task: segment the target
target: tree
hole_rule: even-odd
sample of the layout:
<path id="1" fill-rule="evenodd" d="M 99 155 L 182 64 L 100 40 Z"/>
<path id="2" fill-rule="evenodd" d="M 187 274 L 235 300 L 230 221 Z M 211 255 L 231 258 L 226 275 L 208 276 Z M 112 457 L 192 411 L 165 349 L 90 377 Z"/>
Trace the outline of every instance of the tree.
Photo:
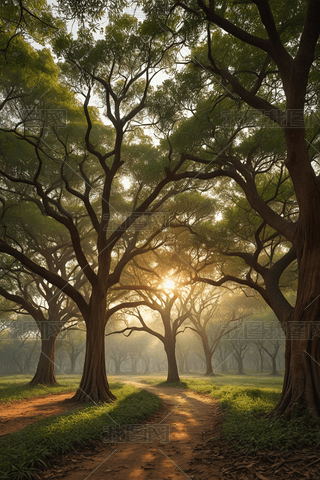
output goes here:
<path id="1" fill-rule="evenodd" d="M 305 119 L 312 119 L 312 108 L 318 108 L 317 99 L 312 104 L 313 92 L 320 80 L 316 72 L 318 61 L 320 25 L 318 21 L 320 14 L 320 2 L 316 0 L 290 3 L 290 13 L 286 2 L 281 5 L 265 0 L 227 4 L 210 1 L 185 2 L 181 0 L 172 6 L 162 3 L 163 11 L 161 18 L 180 9 L 181 15 L 188 25 L 193 21 L 198 27 L 206 25 L 207 43 L 200 48 L 195 48 L 191 62 L 199 69 L 203 68 L 206 78 L 217 79 L 225 90 L 228 109 L 232 100 L 237 106 L 244 104 L 259 112 L 280 127 L 286 147 L 286 154 L 282 160 L 283 168 L 288 170 L 293 185 L 299 212 L 299 218 L 287 217 L 279 212 L 258 188 L 257 177 L 271 171 L 272 166 L 264 168 L 253 163 L 254 151 L 246 156 L 231 154 L 237 149 L 231 144 L 228 152 L 217 150 L 217 156 L 208 159 L 205 150 L 196 149 L 199 162 L 207 166 L 206 172 L 197 173 L 197 179 L 203 179 L 227 177 L 242 189 L 251 208 L 261 219 L 261 229 L 267 225 L 292 246 L 281 254 L 270 269 L 261 268 L 254 253 L 244 259 L 259 269 L 264 280 L 270 304 L 287 333 L 285 378 L 282 394 L 273 414 L 289 418 L 295 404 L 304 404 L 314 418 L 320 414 L 319 337 L 314 333 L 320 305 L 319 288 L 319 242 L 318 232 L 320 194 L 318 185 L 316 153 L 312 150 L 320 132 L 318 126 L 306 130 Z M 282 293 L 279 285 L 281 274 L 297 258 L 299 269 L 296 306 L 292 306 Z M 195 158 L 195 154 L 185 153 L 184 158 Z M 217 103 L 211 100 L 211 104 L 216 107 Z"/>
<path id="2" fill-rule="evenodd" d="M 304 404 L 315 418 L 320 412 L 319 340 L 316 329 L 320 307 L 319 286 L 319 193 L 317 148 L 320 128 L 314 124 L 306 130 L 305 121 L 314 121 L 319 99 L 314 94 L 320 84 L 317 69 L 319 60 L 320 2 L 316 0 L 280 4 L 270 0 L 247 1 L 229 4 L 198 0 L 167 2 L 149 0 L 143 3 L 147 18 L 140 24 L 127 16 L 112 16 L 105 39 L 95 42 L 86 30 L 82 29 L 77 40 L 60 30 L 55 45 L 55 52 L 64 56 L 65 64 L 60 66 L 65 80 L 83 99 L 87 129 L 84 136 L 86 149 L 78 143 L 73 157 L 66 137 L 58 136 L 59 154 L 52 155 L 41 143 L 45 138 L 43 131 L 35 137 L 21 133 L 22 125 L 10 131 L 34 147 L 40 165 L 23 177 L 3 168 L 2 175 L 13 184 L 37 189 L 35 195 L 44 210 L 67 229 L 72 239 L 79 265 L 84 271 L 91 289 L 89 305 L 70 285 L 36 266 L 8 239 L 0 246 L 3 252 L 13 256 L 66 292 L 78 305 L 87 323 L 88 335 L 87 352 L 90 359 L 98 338 L 103 338 L 107 289 L 119 280 L 122 269 L 137 245 L 130 235 L 119 264 L 111 275 L 112 249 L 124 238 L 118 227 L 107 238 L 104 227 L 112 215 L 105 204 L 121 193 L 116 177 L 129 171 L 123 163 L 136 148 L 133 178 L 142 177 L 144 181 L 123 207 L 134 205 L 121 228 L 125 230 L 144 214 L 158 211 L 169 197 L 179 193 L 192 182 L 195 188 L 205 184 L 209 188 L 219 183 L 217 189 L 242 190 L 248 206 L 259 220 L 254 225 L 254 244 L 250 251 L 236 250 L 222 252 L 242 261 L 249 268 L 240 276 L 222 273 L 203 280 L 217 286 L 232 281 L 253 288 L 260 293 L 273 309 L 287 334 L 285 379 L 282 395 L 273 414 L 289 417 L 295 404 Z M 81 390 L 98 400 L 111 399 L 102 364 L 104 357 L 102 340 L 97 350 L 99 359 L 86 362 Z M 178 83 L 172 78 L 150 96 L 151 70 L 171 65 L 177 44 L 189 45 L 193 53 L 185 72 L 177 74 Z M 163 138 L 159 149 L 153 148 L 155 161 L 149 169 L 140 161 L 142 157 L 136 130 L 145 123 L 146 104 L 152 124 Z M 93 91 L 103 96 L 114 137 L 106 149 L 104 140 L 95 144 L 94 134 L 101 125 L 89 105 Z M 99 257 L 94 267 L 89 267 L 78 230 L 81 216 L 77 217 L 71 207 L 79 199 L 89 220 L 87 233 L 95 230 L 94 244 Z M 236 109 L 248 119 L 252 109 L 262 113 L 271 123 L 264 125 L 260 137 L 255 125 L 252 135 L 245 130 L 253 123 L 233 119 L 225 132 L 217 115 L 224 110 L 232 113 Z M 281 277 L 296 260 L 298 265 L 297 303 L 293 307 L 281 289 Z M 279 128 L 284 146 L 275 157 L 267 146 L 274 136 L 271 124 Z M 43 181 L 44 163 L 57 161 L 55 173 L 60 183 Z M 72 173 L 66 174 L 66 165 L 74 167 L 87 186 L 82 191 Z M 285 186 L 292 184 L 299 212 L 289 204 Z M 98 207 L 92 194 L 92 183 L 104 199 Z M 101 14 L 102 3 L 92 0 L 88 5 Z M 173 194 L 168 187 L 175 181 L 180 188 Z M 100 379 L 101 389 L 91 383 L 90 378 Z M 76 2 L 68 1 L 73 13 L 77 14 Z M 126 142 L 130 136 L 137 141 L 134 148 Z M 94 160 L 99 176 L 92 175 Z M 272 175 L 277 180 L 268 188 Z M 76 398 L 81 399 L 85 395 L 79 391 Z M 153 180 L 148 188 L 149 177 Z"/>
<path id="3" fill-rule="evenodd" d="M 1 124 L 7 127 L 11 120 L 7 115 L 7 108 L 11 109 L 11 103 L 18 98 L 22 99 L 32 95 L 32 91 L 39 86 L 39 80 L 46 71 L 46 49 L 41 52 L 37 52 L 29 46 L 30 41 L 43 45 L 51 38 L 53 33 L 63 26 L 62 20 L 53 17 L 50 9 L 45 0 L 8 0 L 0 4 L 0 63 L 1 67 L 0 80 L 0 102 Z"/>
<path id="4" fill-rule="evenodd" d="M 150 33 L 150 24 L 140 24 L 132 17 L 125 15 L 120 18 L 113 18 L 107 29 L 105 39 L 95 42 L 89 31 L 80 31 L 78 40 L 74 40 L 64 32 L 59 32 L 55 47 L 57 54 L 64 56 L 66 63 L 60 66 L 69 88 L 63 87 L 58 81 L 58 67 L 50 65 L 57 82 L 55 89 L 49 89 L 48 98 L 51 107 L 65 107 L 71 114 L 66 130 L 61 130 L 44 115 L 40 118 L 40 125 L 30 127 L 25 117 L 12 128 L 3 129 L 7 138 L 14 142 L 18 139 L 24 142 L 32 160 L 26 166 L 23 156 L 9 157 L 5 152 L 1 173 L 12 194 L 52 219 L 69 237 L 78 267 L 75 273 L 82 272 L 86 278 L 86 292 L 79 291 L 72 282 L 46 268 L 41 262 L 30 258 L 9 233 L 0 241 L 0 251 L 15 258 L 26 267 L 68 295 L 77 305 L 86 324 L 87 333 L 85 362 L 81 383 L 74 399 L 80 401 L 112 401 L 115 397 L 110 391 L 105 371 L 104 333 L 107 320 L 121 307 L 113 306 L 106 314 L 108 290 L 118 283 L 125 265 L 135 257 L 156 247 L 156 237 L 166 225 L 161 216 L 161 210 L 166 201 L 178 191 L 169 186 L 175 179 L 175 174 L 184 164 L 184 160 L 170 170 L 170 162 L 163 151 L 153 146 L 137 127 L 143 119 L 143 112 L 152 79 L 176 45 L 175 39 L 161 30 Z M 105 103 L 107 117 L 112 126 L 104 126 L 99 120 L 96 110 L 89 106 L 93 93 L 99 94 Z M 84 98 L 82 115 L 75 97 L 70 95 L 70 87 Z M 144 221 L 158 213 L 160 220 L 146 229 L 142 229 Z M 123 180 L 129 176 L 132 186 L 123 196 Z M 16 109 L 20 113 L 26 106 L 16 99 Z M 90 50 L 90 57 L 85 55 Z"/>
<path id="5" fill-rule="evenodd" d="M 215 352 L 214 356 L 217 360 L 219 365 L 217 367 L 221 367 L 221 372 L 225 374 L 228 370 L 228 358 L 230 358 L 230 350 L 229 350 L 227 342 L 220 342 Z"/>
<path id="6" fill-rule="evenodd" d="M 0 286 L 0 294 L 15 305 L 7 308 L 6 311 L 13 311 L 19 313 L 26 313 L 30 315 L 36 323 L 41 340 L 40 354 L 36 371 L 29 384 L 36 384 L 53 385 L 57 383 L 55 378 L 54 367 L 55 345 L 58 334 L 63 330 L 68 322 L 74 321 L 78 311 L 70 306 L 70 301 L 66 300 L 63 295 L 54 295 L 53 291 L 41 279 L 33 278 L 30 282 L 30 279 L 24 283 L 20 283 L 22 275 L 18 275 L 19 291 L 14 293 L 7 290 L 2 286 Z M 40 303 L 39 299 L 42 296 L 47 303 L 47 308 Z M 18 272 L 11 270 L 9 278 L 13 279 L 13 274 Z M 27 323 L 30 329 L 30 320 Z M 35 282 L 37 286 L 32 285 Z"/>
<path id="7" fill-rule="evenodd" d="M 56 340 L 59 333 L 74 324 L 79 316 L 78 308 L 71 300 L 42 278 L 34 274 L 25 268 L 16 260 L 8 259 L 5 255 L 1 255 L 2 265 L 2 272 L 0 288 L 0 295 L 12 302 L 12 310 L 18 313 L 28 313 L 35 321 L 40 333 L 41 343 L 40 356 L 36 372 L 30 383 L 50 385 L 56 383 L 54 371 L 54 357 Z M 7 202 L 6 207 L 10 212 L 10 216 L 6 218 L 6 230 L 10 230 L 19 244 L 31 259 L 35 259 L 52 272 L 68 280 L 74 276 L 74 269 L 72 265 L 74 256 L 68 240 L 62 233 L 52 228 L 52 224 L 48 218 L 42 215 L 31 215 L 26 205 L 22 212 L 19 204 Z M 83 276 L 77 275 L 74 281 L 74 286 L 80 290 L 83 285 Z M 33 231 L 33 225 L 37 224 L 37 236 Z"/>
<path id="8" fill-rule="evenodd" d="M 271 360 L 272 370 L 270 375 L 278 375 L 276 360 L 279 349 L 281 345 L 278 339 L 273 341 L 269 340 L 269 345 L 264 345 L 264 343 L 260 341 L 259 346 L 267 353 Z"/>
<path id="9" fill-rule="evenodd" d="M 212 358 L 218 346 L 221 339 L 226 335 L 238 327 L 244 317 L 236 317 L 233 310 L 231 317 L 224 321 L 223 322 L 220 311 L 220 321 L 219 323 L 218 308 L 222 294 L 218 293 L 212 295 L 211 288 L 205 288 L 201 285 L 193 289 L 193 302 L 191 311 L 189 317 L 194 327 L 188 327 L 199 335 L 203 347 L 205 358 L 206 369 L 205 376 L 212 376 L 214 373 L 212 367 Z"/>
<path id="10" fill-rule="evenodd" d="M 121 285 L 114 290 L 133 292 L 127 297 L 130 302 L 140 301 L 141 306 L 127 313 L 138 320 L 138 325 L 128 325 L 124 328 L 107 334 L 121 333 L 128 336 L 135 332 L 146 332 L 156 337 L 162 342 L 167 356 L 168 366 L 167 383 L 180 382 L 176 357 L 176 338 L 178 334 L 183 332 L 182 326 L 189 317 L 191 306 L 192 289 L 183 286 L 184 273 L 179 263 L 175 265 L 171 254 L 167 255 L 165 251 L 161 252 L 156 251 L 142 257 L 140 262 L 136 260 L 127 266 Z M 156 316 L 147 315 L 149 309 L 154 312 Z M 159 329 L 159 318 L 161 322 Z"/>

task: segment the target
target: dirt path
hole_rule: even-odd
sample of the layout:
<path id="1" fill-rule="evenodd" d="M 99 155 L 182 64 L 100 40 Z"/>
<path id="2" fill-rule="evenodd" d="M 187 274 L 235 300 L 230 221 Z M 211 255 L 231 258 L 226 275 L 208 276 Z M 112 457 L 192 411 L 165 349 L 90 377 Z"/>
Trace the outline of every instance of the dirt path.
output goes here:
<path id="1" fill-rule="evenodd" d="M 235 449 L 228 443 L 219 439 L 222 425 L 222 417 L 217 400 L 213 400 L 208 396 L 197 395 L 188 390 L 164 387 L 148 386 L 138 382 L 138 378 L 122 377 L 117 380 L 151 391 L 163 398 L 163 407 L 146 422 L 143 427 L 144 432 L 156 425 L 168 425 L 170 430 L 169 442 L 161 442 L 160 431 L 153 429 L 156 438 L 150 438 L 149 442 L 141 443 L 129 433 L 126 443 L 93 441 L 73 452 L 51 459 L 47 470 L 38 473 L 37 479 L 98 480 L 137 480 L 168 480 L 188 479 L 195 480 L 320 480 L 320 460 L 319 449 L 314 447 L 293 450 L 282 454 L 279 449 L 247 454 Z M 65 393 L 16 402 L 9 405 L 0 405 L 0 435 L 19 430 L 41 419 L 79 408 L 77 404 L 63 403 L 64 399 L 72 397 L 72 393 Z"/>
<path id="2" fill-rule="evenodd" d="M 69 392 L 69 393 L 56 394 L 43 397 L 39 397 L 28 399 L 21 401 L 16 401 L 9 404 L 0 404 L 0 436 L 21 430 L 27 426 L 49 416 L 57 415 L 69 411 L 77 409 L 80 405 L 71 403 L 66 404 L 62 403 L 65 399 L 69 398 L 74 394 Z"/>
<path id="3" fill-rule="evenodd" d="M 128 382 L 140 388 L 144 388 L 160 396 L 164 402 L 164 406 L 144 426 L 144 432 L 152 425 L 168 425 L 170 430 L 170 436 L 167 443 L 163 443 L 157 434 L 155 438 L 147 443 L 140 443 L 128 436 L 128 443 L 111 443 L 93 442 L 92 446 L 80 452 L 65 455 L 56 461 L 51 468 L 40 475 L 41 479 L 63 478 L 69 480 L 103 480 L 107 479 L 120 480 L 157 480 L 162 479 L 175 480 L 188 478 L 206 480 L 218 480 L 222 464 L 218 459 L 212 462 L 205 459 L 207 442 L 214 437 L 218 437 L 221 426 L 221 415 L 218 408 L 218 402 L 207 396 L 200 396 L 184 389 L 172 388 L 163 388 L 148 386 L 134 382 Z"/>

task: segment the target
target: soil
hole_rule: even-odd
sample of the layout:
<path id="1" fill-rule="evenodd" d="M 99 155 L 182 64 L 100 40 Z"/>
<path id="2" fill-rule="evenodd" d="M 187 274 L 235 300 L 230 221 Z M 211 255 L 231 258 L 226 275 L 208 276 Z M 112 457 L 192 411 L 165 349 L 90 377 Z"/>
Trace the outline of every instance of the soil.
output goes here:
<path id="1" fill-rule="evenodd" d="M 229 444 L 221 440 L 222 418 L 218 400 L 179 388 L 148 386 L 125 378 L 126 382 L 155 393 L 163 399 L 163 407 L 147 421 L 140 432 L 127 432 L 126 441 L 121 443 L 118 437 L 113 440 L 109 437 L 105 442 L 95 441 L 64 455 L 50 459 L 47 469 L 38 473 L 35 478 L 41 479 L 92 480 L 157 480 L 161 479 L 170 480 L 186 479 L 197 480 L 290 480 L 320 480 L 320 454 L 316 448 L 301 449 L 283 454 L 278 451 L 267 451 L 248 454 L 235 449 Z M 72 393 L 66 393 L 9 404 L 1 413 L 0 418 L 1 435 L 19 430 L 43 418 L 79 408 L 77 404 L 64 403 L 64 399 L 72 397 Z M 159 430 L 159 425 L 171 431 L 169 437 Z M 153 432 L 153 437 L 146 438 L 142 435 L 146 432 Z"/>
<path id="2" fill-rule="evenodd" d="M 55 394 L 44 397 L 39 397 L 11 402 L 10 404 L 0 405 L 0 436 L 2 436 L 22 429 L 31 424 L 50 416 L 56 415 L 77 409 L 80 406 L 76 403 L 62 403 L 67 399 L 71 397 L 74 393 L 70 393 Z"/>
<path id="3" fill-rule="evenodd" d="M 219 479 L 219 473 L 222 463 L 218 461 L 213 464 L 201 461 L 200 466 L 195 458 L 194 450 L 195 446 L 210 440 L 214 435 L 218 436 L 221 429 L 222 418 L 217 400 L 213 400 L 207 396 L 201 396 L 184 389 L 168 387 L 163 388 L 148 386 L 134 382 L 127 382 L 155 393 L 163 399 L 163 407 L 143 425 L 144 432 L 153 424 L 162 426 L 164 432 L 153 432 L 156 438 L 142 438 L 143 443 L 131 438 L 128 433 L 127 443 L 110 443 L 92 442 L 91 446 L 76 453 L 69 454 L 53 463 L 51 468 L 40 475 L 40 479 L 62 478 L 68 480 L 103 480 L 107 479 L 120 480 L 157 480 L 161 479 L 180 480 L 187 478 L 197 478 L 214 480 Z"/>

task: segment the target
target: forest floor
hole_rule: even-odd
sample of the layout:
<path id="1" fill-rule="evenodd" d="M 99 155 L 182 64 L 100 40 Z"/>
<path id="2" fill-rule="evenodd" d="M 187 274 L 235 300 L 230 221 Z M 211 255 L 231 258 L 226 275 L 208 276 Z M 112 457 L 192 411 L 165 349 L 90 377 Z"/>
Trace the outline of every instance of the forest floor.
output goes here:
<path id="1" fill-rule="evenodd" d="M 287 480 L 320 480 L 320 452 L 315 449 L 301 449 L 283 454 L 278 451 L 268 451 L 249 454 L 235 450 L 232 446 L 221 440 L 223 418 L 218 401 L 207 395 L 200 395 L 182 388 L 150 386 L 140 383 L 127 376 L 118 380 L 147 390 L 160 396 L 164 402 L 162 408 L 143 425 L 143 432 L 153 432 L 153 438 L 145 439 L 131 438 L 129 433 L 126 443 L 93 441 L 86 445 L 64 455 L 51 459 L 47 469 L 38 473 L 38 479 L 95 480 L 109 479 L 118 480 L 157 480 L 161 479 L 176 480 L 180 479 L 205 480 L 272 480 L 276 479 Z M 70 403 L 65 404 L 64 399 L 72 397 L 71 392 L 16 402 L 5 406 L 0 413 L 0 422 L 1 436 L 22 429 L 28 425 L 47 417 L 75 409 L 78 405 Z M 160 432 L 158 427 L 150 430 L 151 425 L 160 425 L 164 428 Z"/>

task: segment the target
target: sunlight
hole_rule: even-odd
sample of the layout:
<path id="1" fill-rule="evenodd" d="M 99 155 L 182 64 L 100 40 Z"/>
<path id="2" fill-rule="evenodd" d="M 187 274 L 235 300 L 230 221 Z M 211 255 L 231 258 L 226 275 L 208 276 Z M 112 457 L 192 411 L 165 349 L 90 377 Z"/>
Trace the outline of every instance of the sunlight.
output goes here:
<path id="1" fill-rule="evenodd" d="M 127 190 L 131 187 L 132 183 L 130 179 L 131 178 L 125 177 L 124 177 L 120 180 L 125 190 Z"/>
<path id="2" fill-rule="evenodd" d="M 163 289 L 170 290 L 174 290 L 174 289 L 176 286 L 175 282 L 171 279 L 166 279 L 162 282 L 161 286 Z"/>

